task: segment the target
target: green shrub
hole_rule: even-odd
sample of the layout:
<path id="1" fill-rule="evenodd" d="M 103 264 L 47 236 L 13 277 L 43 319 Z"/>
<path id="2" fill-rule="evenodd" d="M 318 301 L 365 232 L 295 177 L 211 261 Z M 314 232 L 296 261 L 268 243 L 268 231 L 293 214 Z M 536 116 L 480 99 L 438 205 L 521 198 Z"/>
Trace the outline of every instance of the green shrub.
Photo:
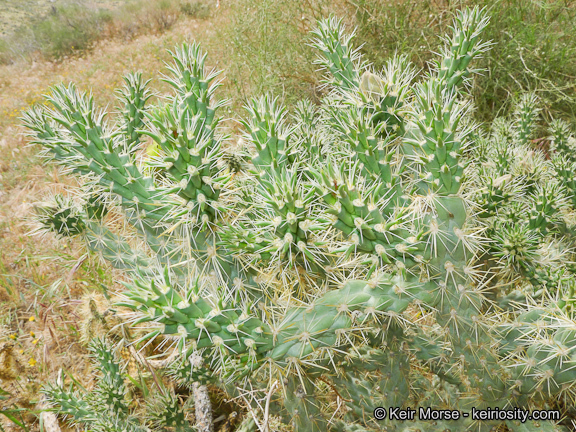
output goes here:
<path id="1" fill-rule="evenodd" d="M 53 7 L 52 11 L 49 15 L 32 26 L 32 33 L 38 49 L 52 57 L 56 58 L 71 54 L 76 51 L 87 50 L 100 36 L 104 32 L 106 24 L 113 20 L 110 11 L 92 9 L 78 3 L 64 3 Z"/>
<path id="2" fill-rule="evenodd" d="M 205 19 L 209 18 L 211 11 L 211 7 L 204 2 L 198 1 L 182 1 L 180 5 L 180 9 L 182 13 L 192 18 Z"/>
<path id="3" fill-rule="evenodd" d="M 276 0 L 255 1 L 251 0 L 240 0 L 233 5 L 232 21 L 228 29 L 222 32 L 222 37 L 230 48 L 227 54 L 232 60 L 232 70 L 228 79 L 243 100 L 234 102 L 244 102 L 253 95 L 268 92 L 282 95 L 288 104 L 292 105 L 302 97 L 316 99 L 321 95 L 320 84 L 315 73 L 314 54 L 308 45 L 308 35 L 316 18 L 320 17 L 322 11 L 327 11 L 326 2 L 322 1 L 317 10 L 308 1 L 300 0 L 291 2 L 289 8 L 284 1 Z"/>

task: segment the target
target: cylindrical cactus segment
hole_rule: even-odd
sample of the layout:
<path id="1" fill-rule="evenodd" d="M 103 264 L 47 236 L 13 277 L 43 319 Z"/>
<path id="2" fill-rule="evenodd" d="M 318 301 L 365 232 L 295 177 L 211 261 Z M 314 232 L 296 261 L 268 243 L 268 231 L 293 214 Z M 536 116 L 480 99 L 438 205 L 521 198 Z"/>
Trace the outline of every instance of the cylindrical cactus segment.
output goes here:
<path id="1" fill-rule="evenodd" d="M 143 81 L 141 73 L 130 73 L 124 77 L 125 84 L 123 88 L 118 91 L 118 98 L 123 102 L 124 106 L 122 110 L 122 114 L 124 121 L 122 125 L 122 132 L 125 139 L 125 144 L 127 153 L 133 155 L 141 143 L 141 135 L 140 130 L 144 128 L 145 110 L 145 106 L 152 94 L 148 88 L 149 81 Z"/>
<path id="2" fill-rule="evenodd" d="M 339 343 L 346 344 L 344 334 L 381 316 L 386 312 L 402 313 L 413 300 L 431 301 L 432 286 L 426 284 L 422 285 L 415 281 L 409 284 L 401 277 L 384 277 L 374 282 L 350 281 L 340 289 L 326 293 L 309 306 L 289 308 L 284 315 L 284 319 L 275 326 L 266 323 L 247 306 L 226 302 L 222 299 L 210 300 L 203 297 L 198 285 L 188 288 L 175 288 L 165 279 L 161 286 L 153 281 L 135 281 L 124 295 L 124 299 L 120 304 L 139 312 L 138 322 L 150 322 L 159 324 L 162 333 L 179 339 L 183 348 L 186 342 L 192 342 L 196 348 L 212 347 L 223 350 L 250 368 L 258 367 L 267 357 L 280 365 L 287 365 L 292 357 L 302 359 L 319 350 L 337 349 Z"/>

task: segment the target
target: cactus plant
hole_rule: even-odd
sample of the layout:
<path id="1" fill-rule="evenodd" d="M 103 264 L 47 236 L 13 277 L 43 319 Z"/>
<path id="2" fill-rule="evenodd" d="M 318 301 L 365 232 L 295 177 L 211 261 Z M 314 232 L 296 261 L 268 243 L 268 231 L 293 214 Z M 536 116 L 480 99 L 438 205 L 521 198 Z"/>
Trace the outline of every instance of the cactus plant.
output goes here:
<path id="1" fill-rule="evenodd" d="M 569 126 L 557 121 L 551 128 L 554 158 L 530 147 L 538 116 L 537 98 L 524 95 L 512 120 L 498 119 L 489 133 L 473 122 L 468 91 L 474 72 L 471 62 L 490 47 L 479 38 L 488 21 L 485 11 L 476 9 L 457 12 L 452 30 L 430 71 L 419 78 L 404 56 L 393 57 L 381 72 L 369 68 L 339 19 L 331 18 L 319 22 L 312 44 L 322 53 L 318 63 L 326 70 L 326 95 L 318 106 L 303 100 L 290 116 L 279 100 L 267 94 L 248 103 L 243 140 L 252 157 L 246 168 L 226 164 L 227 137 L 218 113 L 223 102 L 215 100 L 218 73 L 206 69 L 206 56 L 195 43 L 174 50 L 165 80 L 174 92 L 149 107 L 147 86 L 138 75 L 129 76 L 120 94 L 124 114 L 112 124 L 87 95 L 70 86 L 56 86 L 46 99 L 51 108 L 33 108 L 23 118 L 33 140 L 43 146 L 45 155 L 81 176 L 93 196 L 106 205 L 107 213 L 74 207 L 77 231 L 61 230 L 58 234 L 80 237 L 91 250 L 127 273 L 126 288 L 118 293 L 117 307 L 125 307 L 127 323 L 145 325 L 145 335 L 131 342 L 136 346 L 157 339 L 178 349 L 179 355 L 170 375 L 180 383 L 217 385 L 252 414 L 241 425 L 240 430 L 270 430 L 272 416 L 294 431 L 445 430 L 489 430 L 504 424 L 504 419 L 477 421 L 470 417 L 408 422 L 374 418 L 374 408 L 427 406 L 453 410 L 567 407 L 574 398 L 574 359 L 576 323 L 572 317 L 574 184 Z M 507 420 L 510 430 L 565 430 L 556 422 L 526 421 L 520 425 Z M 128 227 L 121 233 L 107 225 L 112 215 L 123 217 Z M 41 217 L 52 221 L 62 209 L 48 208 Z M 51 389 L 52 401 L 64 410 L 65 401 Z M 150 139 L 155 147 L 145 158 L 139 157 Z M 190 358 L 203 357 L 203 367 L 190 366 Z"/>
<path id="2" fill-rule="evenodd" d="M 87 425 L 94 431 L 141 431 L 150 430 L 149 426 L 160 428 L 169 428 L 180 431 L 189 431 L 193 430 L 186 418 L 183 409 L 173 392 L 165 388 L 158 394 L 151 397 L 148 389 L 147 407 L 144 411 L 144 416 L 136 414 L 129 401 L 127 388 L 122 373 L 121 367 L 111 346 L 101 339 L 94 339 L 90 346 L 90 350 L 93 362 L 99 372 L 98 381 L 95 387 L 89 391 L 85 389 L 78 389 L 74 390 L 72 385 L 68 390 L 57 384 L 48 385 L 44 390 L 51 404 L 57 405 L 62 414 L 68 416 L 71 423 Z"/>

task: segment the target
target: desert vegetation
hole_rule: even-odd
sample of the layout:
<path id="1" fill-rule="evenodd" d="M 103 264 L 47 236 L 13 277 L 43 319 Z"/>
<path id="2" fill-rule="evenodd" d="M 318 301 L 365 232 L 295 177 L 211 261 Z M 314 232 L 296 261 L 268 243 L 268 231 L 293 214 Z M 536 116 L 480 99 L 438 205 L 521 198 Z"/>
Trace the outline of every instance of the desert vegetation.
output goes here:
<path id="1" fill-rule="evenodd" d="M 121 430 L 281 431 L 455 430 L 566 431 L 574 429 L 574 212 L 576 185 L 574 180 L 575 6 L 570 1 L 350 2 L 297 1 L 289 6 L 280 1 L 191 2 L 171 1 L 107 4 L 62 3 L 2 39 L 0 76 L 2 145 L 0 204 L 2 228 L 0 311 L 0 429 Z M 414 420 L 374 419 L 375 407 L 422 407 L 469 412 L 472 408 L 552 410 L 559 416 L 550 420 Z"/>

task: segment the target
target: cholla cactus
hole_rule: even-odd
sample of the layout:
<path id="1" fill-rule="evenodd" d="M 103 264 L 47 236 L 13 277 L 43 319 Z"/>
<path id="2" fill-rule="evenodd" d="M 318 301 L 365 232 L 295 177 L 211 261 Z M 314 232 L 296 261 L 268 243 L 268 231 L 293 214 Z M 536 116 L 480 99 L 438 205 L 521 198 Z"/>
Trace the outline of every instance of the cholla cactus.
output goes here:
<path id="1" fill-rule="evenodd" d="M 479 138 L 483 144 L 472 150 L 471 155 L 482 161 L 481 165 L 470 165 L 469 172 L 472 183 L 469 188 L 472 192 L 472 198 L 481 208 L 480 213 L 487 227 L 487 235 L 491 240 L 491 259 L 502 269 L 494 275 L 503 282 L 506 293 L 530 290 L 532 296 L 553 295 L 563 307 L 573 296 L 574 263 L 573 236 L 574 216 L 574 175 L 569 144 L 572 140 L 570 126 L 564 121 L 554 120 L 549 128 L 551 145 L 549 150 L 532 147 L 530 142 L 538 125 L 538 100 L 534 94 L 526 94 L 520 98 L 512 119 L 496 119 L 490 135 Z M 502 297 L 503 304 L 508 304 L 508 298 Z"/>
<path id="2" fill-rule="evenodd" d="M 127 272 L 126 289 L 119 293 L 127 322 L 146 325 L 145 335 L 132 343 L 137 346 L 155 338 L 178 350 L 179 357 L 170 368 L 173 379 L 194 389 L 207 383 L 218 386 L 252 414 L 242 423 L 241 430 L 271 430 L 272 417 L 295 431 L 443 430 L 489 430 L 503 423 L 497 420 L 475 421 L 469 416 L 453 420 L 400 422 L 373 418 L 374 408 L 429 406 L 444 410 L 539 408 L 574 400 L 576 325 L 568 306 L 572 299 L 571 267 L 573 180 L 567 155 L 556 164 L 529 147 L 538 111 L 534 97 L 524 97 L 512 123 L 500 119 L 490 136 L 472 124 L 467 93 L 471 62 L 490 46 L 479 38 L 488 20 L 484 12 L 476 9 L 459 12 L 432 71 L 416 83 L 416 73 L 404 56 L 391 59 L 383 71 L 369 70 L 340 21 L 333 18 L 320 22 L 313 43 L 323 54 L 319 63 L 326 69 L 328 94 L 319 106 L 300 102 L 293 116 L 271 95 L 258 98 L 248 105 L 244 141 L 251 153 L 252 168 L 236 176 L 226 162 L 215 91 L 217 72 L 206 70 L 205 56 L 195 44 L 175 49 L 167 80 L 175 91 L 156 106 L 147 107 L 148 90 L 140 78 L 128 78 L 122 99 L 125 115 L 111 124 L 87 95 L 70 86 L 56 86 L 47 100 L 54 108 L 33 108 L 24 118 L 33 138 L 53 160 L 80 175 L 107 204 L 108 216 L 95 217 L 85 210 L 79 235 L 93 251 Z M 531 421 L 521 424 L 505 422 L 511 430 L 562 430 L 561 425 Z M 149 160 L 140 163 L 137 150 L 147 135 L 157 146 Z M 105 225 L 111 214 L 123 214 L 128 227 L 123 235 Z M 570 141 L 568 128 L 553 129 L 560 153 Z"/>
<path id="3" fill-rule="evenodd" d="M 95 431 L 131 431 L 136 432 L 150 430 L 149 426 L 158 429 L 167 428 L 178 431 L 189 431 L 193 430 L 185 414 L 176 397 L 172 392 L 165 388 L 158 394 L 151 396 L 149 390 L 144 389 L 147 396 L 147 409 L 139 413 L 131 404 L 127 397 L 128 393 L 121 367 L 111 346 L 100 339 L 94 339 L 90 346 L 92 357 L 99 374 L 97 383 L 92 390 L 70 388 L 66 389 L 61 385 L 53 384 L 48 386 L 44 390 L 50 404 L 56 407 L 61 414 L 68 417 L 71 423 L 86 425 Z"/>

